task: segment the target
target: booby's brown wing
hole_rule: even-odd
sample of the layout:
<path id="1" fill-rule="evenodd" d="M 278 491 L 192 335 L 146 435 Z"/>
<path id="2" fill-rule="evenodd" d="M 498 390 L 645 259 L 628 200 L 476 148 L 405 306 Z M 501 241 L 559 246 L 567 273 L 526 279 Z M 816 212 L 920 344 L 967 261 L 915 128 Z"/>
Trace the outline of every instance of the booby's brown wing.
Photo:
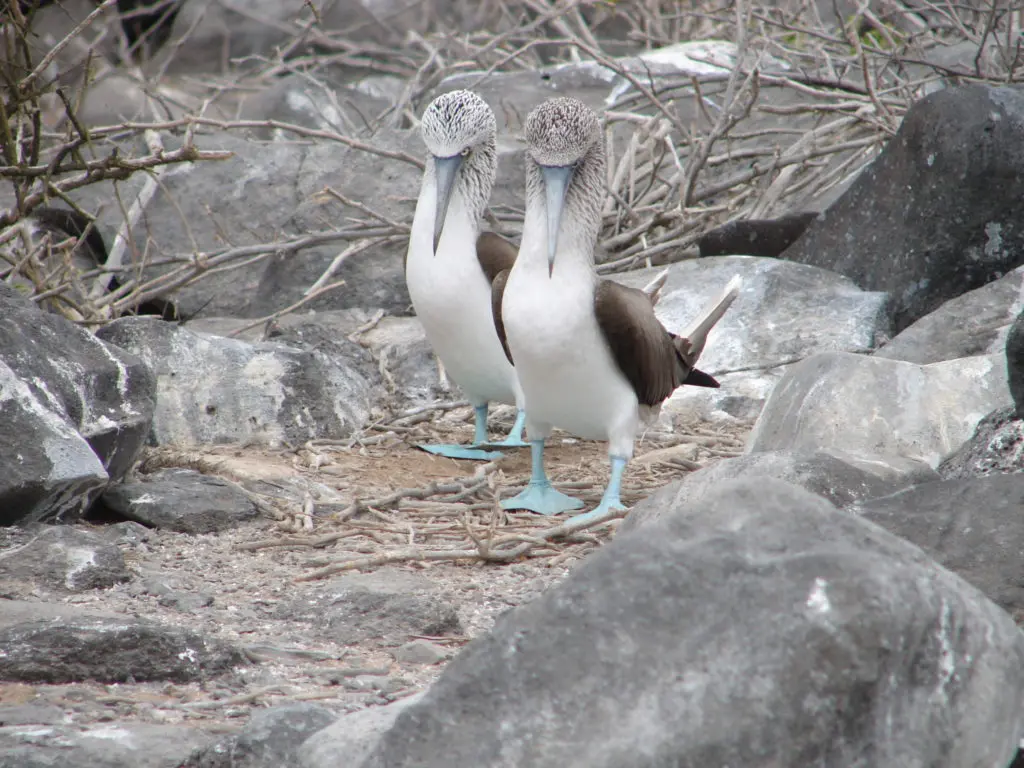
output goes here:
<path id="1" fill-rule="evenodd" d="M 492 294 L 492 311 L 494 326 L 506 356 L 510 363 L 514 364 L 507 342 L 501 313 L 503 293 L 510 271 L 516 259 L 518 251 L 512 243 L 493 232 L 484 232 L 479 235 L 477 242 L 477 256 L 482 270 L 491 284 Z"/>
<path id="2" fill-rule="evenodd" d="M 639 402 L 649 406 L 657 405 L 666 399 L 687 379 L 691 371 L 677 346 L 677 339 L 665 329 L 655 315 L 650 296 L 642 291 L 608 280 L 601 280 L 595 290 L 594 309 L 598 324 L 616 362 L 633 387 Z"/>

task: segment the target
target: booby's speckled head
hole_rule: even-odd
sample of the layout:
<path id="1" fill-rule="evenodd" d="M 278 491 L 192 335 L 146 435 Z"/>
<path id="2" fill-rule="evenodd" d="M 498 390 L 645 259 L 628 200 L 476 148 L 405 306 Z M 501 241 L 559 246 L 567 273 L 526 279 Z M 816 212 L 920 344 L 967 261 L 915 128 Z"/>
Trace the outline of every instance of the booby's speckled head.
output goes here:
<path id="1" fill-rule="evenodd" d="M 476 216 L 482 215 L 497 171 L 496 140 L 496 119 L 489 105 L 479 95 L 467 90 L 457 90 L 439 96 L 428 105 L 421 119 L 421 132 L 434 166 L 437 188 L 437 205 L 434 230 L 434 245 L 435 253 L 440 239 L 453 190 L 460 179 Z"/>
<path id="2" fill-rule="evenodd" d="M 595 239 L 599 216 L 598 210 L 604 191 L 604 150 L 602 129 L 597 115 L 583 103 L 570 97 L 549 99 L 537 107 L 527 117 L 525 128 L 529 157 L 535 166 L 528 169 L 528 196 L 535 185 L 542 182 L 544 190 L 547 224 L 549 276 L 553 272 L 563 211 L 567 204 L 576 209 L 587 230 L 593 229 Z"/>
<path id="3" fill-rule="evenodd" d="M 600 122 L 596 114 L 579 100 L 569 97 L 563 97 L 547 100 L 534 109 L 526 119 L 525 132 L 531 158 L 540 166 L 563 167 L 574 165 L 602 138 Z"/>

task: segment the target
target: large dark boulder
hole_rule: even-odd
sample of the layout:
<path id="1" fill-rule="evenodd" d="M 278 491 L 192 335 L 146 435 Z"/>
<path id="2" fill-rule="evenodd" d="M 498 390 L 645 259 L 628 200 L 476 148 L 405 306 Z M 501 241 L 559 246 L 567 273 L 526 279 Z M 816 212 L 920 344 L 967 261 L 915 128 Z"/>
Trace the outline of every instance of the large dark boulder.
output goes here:
<path id="1" fill-rule="evenodd" d="M 1020 88 L 972 85 L 941 90 L 920 100 L 908 110 L 900 128 L 879 157 L 835 204 L 813 222 L 801 238 L 783 253 L 784 258 L 837 271 L 866 289 L 891 293 L 894 330 L 899 331 L 953 297 L 997 279 L 1024 262 L 1024 211 L 1019 203 L 1024 195 L 1024 92 Z"/>

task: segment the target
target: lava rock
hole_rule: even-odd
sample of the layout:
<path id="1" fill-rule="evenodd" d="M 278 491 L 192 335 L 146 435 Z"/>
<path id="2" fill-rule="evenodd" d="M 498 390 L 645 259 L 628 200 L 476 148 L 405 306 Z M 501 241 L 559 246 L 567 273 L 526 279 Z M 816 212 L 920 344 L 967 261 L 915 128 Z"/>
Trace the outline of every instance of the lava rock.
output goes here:
<path id="1" fill-rule="evenodd" d="M 683 504 L 694 504 L 726 482 L 739 479 L 748 480 L 758 477 L 775 478 L 805 489 L 840 507 L 860 500 L 886 496 L 910 485 L 940 479 L 935 470 L 921 462 L 894 457 L 842 458 L 827 452 L 799 453 L 788 451 L 768 451 L 727 458 L 688 474 L 681 480 L 668 484 L 636 505 L 625 518 L 619 528 L 620 534 L 657 520 L 659 515 L 669 513 Z"/>
<path id="2" fill-rule="evenodd" d="M 355 366 L 318 352 L 308 352 L 273 343 L 254 344 L 197 332 L 151 317 L 124 317 L 98 330 L 99 336 L 133 351 L 151 364 L 157 375 L 158 406 L 154 415 L 152 437 L 158 445 L 170 443 L 181 446 L 201 444 L 253 441 L 277 446 L 285 442 L 302 443 L 311 439 L 345 436 L 363 424 L 369 413 L 370 384 Z"/>
<path id="3" fill-rule="evenodd" d="M 787 259 L 829 269 L 852 278 L 863 289 L 890 293 L 894 331 L 900 331 L 952 298 L 997 279 L 1024 263 L 1024 227 L 1017 202 L 1024 194 L 1024 93 L 1019 87 L 970 85 L 937 91 L 914 103 L 903 118 L 900 128 L 877 159 L 861 173 L 847 192 L 808 228 L 804 235 L 782 255 Z"/>
<path id="4" fill-rule="evenodd" d="M 953 359 L 998 353 L 1007 345 L 1007 335 L 1015 319 L 1024 309 L 1024 268 L 1018 268 L 1001 278 L 950 300 L 912 324 L 875 351 L 875 356 L 923 365 Z"/>
<path id="5" fill-rule="evenodd" d="M 64 683 L 88 680 L 112 683 L 133 679 L 137 681 L 162 680 L 185 682 L 207 678 L 244 662 L 244 657 L 237 649 L 189 630 L 166 626 L 148 621 L 76 610 L 65 606 L 0 600 L 0 663 L 0 680 L 27 682 Z"/>
<path id="6" fill-rule="evenodd" d="M 1024 420 L 1016 416 L 1015 407 L 999 408 L 987 415 L 978 425 L 973 436 L 939 466 L 938 473 L 945 479 L 958 479 L 1004 473 L 1024 472 Z"/>
<path id="7" fill-rule="evenodd" d="M 1024 310 L 1015 319 L 1007 334 L 1005 349 L 1008 381 L 1009 388 L 1016 407 L 1016 414 L 1020 417 L 1024 417 Z"/>
<path id="8" fill-rule="evenodd" d="M 1024 719 L 1024 637 L 1009 617 L 969 584 L 935 564 L 917 548 L 803 490 L 777 480 L 762 478 L 723 485 L 718 492 L 604 546 L 538 599 L 499 618 L 491 632 L 467 645 L 420 700 L 401 712 L 359 768 L 451 766 L 677 766 L 681 768 L 797 766 L 929 765 L 938 768 L 1006 765 L 1015 754 Z"/>
<path id="9" fill-rule="evenodd" d="M 857 502 L 849 509 L 919 547 L 945 567 L 976 587 L 1019 620 L 1024 619 L 1024 564 L 1020 555 L 1024 550 L 1024 474 L 1014 474 L 941 481 L 912 487 L 886 497 Z"/>
<path id="10" fill-rule="evenodd" d="M 723 255 L 742 255 L 768 257 L 778 257 L 801 236 L 811 222 L 818 216 L 818 212 L 803 212 L 766 220 L 735 220 L 712 230 L 699 238 L 697 243 L 701 257 Z"/>
<path id="11" fill-rule="evenodd" d="M 296 765 L 296 751 L 311 736 L 337 720 L 337 715 L 324 707 L 308 703 L 300 703 L 274 707 L 256 712 L 242 730 L 224 740 L 196 751 L 179 768 L 277 768 Z"/>
<path id="12" fill-rule="evenodd" d="M 449 656 L 448 651 L 443 647 L 424 639 L 417 639 L 401 645 L 394 653 L 395 660 L 401 663 L 423 665 L 435 665 Z"/>
<path id="13" fill-rule="evenodd" d="M 792 367 L 773 391 L 748 441 L 748 452 L 783 450 L 806 451 L 828 450 L 862 458 L 880 454 L 904 457 L 923 462 L 934 468 L 968 441 L 982 418 L 993 409 L 1010 403 L 1002 355 L 979 356 L 920 366 L 892 360 L 841 353 L 823 353 L 809 358 Z"/>
<path id="14" fill-rule="evenodd" d="M 671 265 L 655 311 L 663 326 L 676 332 L 687 326 L 714 297 L 718 296 L 732 277 L 739 275 L 743 279 L 739 295 L 710 333 L 700 360 L 701 369 L 715 376 L 722 385 L 719 390 L 680 386 L 662 408 L 666 416 L 714 418 L 717 412 L 744 419 L 756 418 L 768 396 L 789 365 L 821 351 L 870 351 L 878 336 L 888 332 L 885 294 L 863 292 L 847 279 L 830 272 L 775 259 L 741 256 L 689 260 Z M 617 281 L 633 287 L 643 287 L 661 270 L 654 268 L 611 276 Z"/>
<path id="15" fill-rule="evenodd" d="M 423 693 L 418 693 L 384 706 L 367 708 L 344 716 L 307 739 L 297 751 L 296 768 L 336 768 L 340 765 L 357 767 L 381 737 L 394 723 L 398 715 L 423 698 Z"/>
<path id="16" fill-rule="evenodd" d="M 204 534 L 229 529 L 259 517 L 259 511 L 251 499 L 237 486 L 215 477 L 208 476 L 192 470 L 168 469 L 140 477 L 137 481 L 123 483 L 106 490 L 100 501 L 109 510 L 150 527 L 193 534 Z"/>
<path id="17" fill-rule="evenodd" d="M 175 768 L 194 750 L 214 738 L 198 728 L 178 725 L 154 725 L 134 723 L 96 725 L 84 729 L 66 725 L 42 727 L 36 725 L 0 729 L 0 768 L 120 768 Z"/>
<path id="18" fill-rule="evenodd" d="M 341 644 L 353 644 L 369 640 L 376 640 L 398 645 L 406 641 L 409 635 L 441 636 L 462 633 L 462 628 L 455 606 L 436 592 L 429 580 L 396 570 L 384 569 L 373 573 L 348 575 L 333 580 L 323 588 L 302 598 L 280 605 L 276 612 L 277 618 L 311 621 L 323 636 Z"/>
<path id="19" fill-rule="evenodd" d="M 0 420 L 5 426 L 0 433 L 0 463 L 9 468 L 0 484 L 0 524 L 54 520 L 71 521 L 83 512 L 106 482 L 119 479 L 130 469 L 143 446 L 154 413 L 155 381 L 149 369 L 139 358 L 103 342 L 59 315 L 42 311 L 7 285 L 0 284 L 0 385 Z"/>
<path id="20" fill-rule="evenodd" d="M 47 586 L 70 591 L 81 591 L 107 588 L 132 578 L 120 549 L 97 534 L 83 529 L 61 526 L 44 528 L 29 544 L 0 554 L 0 578 L 23 579 Z"/>

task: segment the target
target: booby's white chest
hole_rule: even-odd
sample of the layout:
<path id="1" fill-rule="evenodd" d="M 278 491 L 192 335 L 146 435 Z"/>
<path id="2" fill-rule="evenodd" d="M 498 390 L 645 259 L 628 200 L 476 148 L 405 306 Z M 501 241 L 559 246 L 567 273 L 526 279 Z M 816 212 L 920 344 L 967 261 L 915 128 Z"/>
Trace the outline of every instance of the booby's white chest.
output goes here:
<path id="1" fill-rule="evenodd" d="M 505 288 L 502 313 L 507 338 L 525 396 L 528 423 L 558 427 L 583 438 L 609 440 L 612 454 L 630 456 L 639 418 L 638 402 L 632 387 L 618 367 L 601 332 L 593 308 L 596 279 L 591 266 L 560 255 L 550 278 L 544 257 L 525 264 L 522 251 Z"/>
<path id="2" fill-rule="evenodd" d="M 479 265 L 476 249 L 477 227 L 473 224 L 457 191 L 453 196 L 436 255 L 432 244 L 436 193 L 431 184 L 425 184 L 414 216 L 406 267 L 407 285 L 413 305 L 427 338 L 451 379 L 460 386 L 475 406 L 491 401 L 515 404 L 518 387 L 515 371 L 504 355 L 493 321 L 490 284 Z"/>

